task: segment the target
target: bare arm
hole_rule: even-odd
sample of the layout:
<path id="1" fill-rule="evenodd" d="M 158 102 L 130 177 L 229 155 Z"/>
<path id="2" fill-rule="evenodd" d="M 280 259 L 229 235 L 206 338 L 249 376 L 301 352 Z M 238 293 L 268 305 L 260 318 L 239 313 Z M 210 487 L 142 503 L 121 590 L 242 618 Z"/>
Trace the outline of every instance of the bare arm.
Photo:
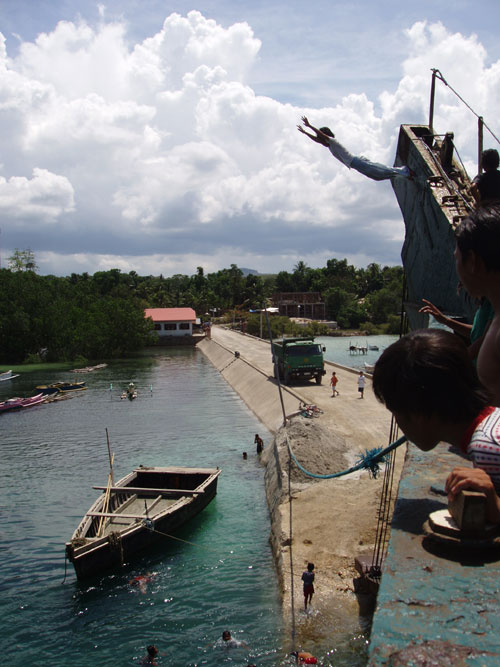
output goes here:
<path id="1" fill-rule="evenodd" d="M 425 305 L 419 309 L 419 313 L 427 313 L 433 316 L 438 322 L 447 326 L 460 335 L 470 340 L 470 333 L 472 329 L 472 325 L 456 321 L 452 318 L 445 316 L 436 306 L 426 299 L 421 299 Z"/>
<path id="2" fill-rule="evenodd" d="M 317 136 L 311 134 L 305 131 L 302 126 L 298 125 L 297 124 L 297 129 L 306 136 L 310 138 L 312 140 L 323 145 L 325 145 L 323 140 L 321 139 Z"/>
<path id="3" fill-rule="evenodd" d="M 481 197 L 479 189 L 476 183 L 473 182 L 471 186 L 471 192 L 475 200 L 478 205 L 481 203 Z"/>
<path id="4" fill-rule="evenodd" d="M 492 481 L 488 474 L 482 468 L 473 468 L 457 467 L 452 472 L 447 479 L 445 487 L 450 499 L 454 499 L 461 489 L 470 489 L 485 492 L 487 499 L 487 520 L 491 523 L 495 524 L 500 523 L 500 499 L 497 494 Z"/>
<path id="5" fill-rule="evenodd" d="M 329 146 L 329 137 L 320 130 L 311 125 L 308 120 L 307 117 L 303 116 L 302 119 L 304 126 L 309 128 L 314 131 L 316 136 L 314 136 L 305 131 L 301 126 L 297 126 L 300 131 L 314 141 L 323 145 L 327 147 Z"/>
<path id="6" fill-rule="evenodd" d="M 482 344 L 488 330 L 491 324 L 491 319 L 486 325 L 483 333 L 481 337 L 475 340 L 468 348 L 469 357 L 472 359 L 476 359 L 479 353 L 480 348 Z"/>

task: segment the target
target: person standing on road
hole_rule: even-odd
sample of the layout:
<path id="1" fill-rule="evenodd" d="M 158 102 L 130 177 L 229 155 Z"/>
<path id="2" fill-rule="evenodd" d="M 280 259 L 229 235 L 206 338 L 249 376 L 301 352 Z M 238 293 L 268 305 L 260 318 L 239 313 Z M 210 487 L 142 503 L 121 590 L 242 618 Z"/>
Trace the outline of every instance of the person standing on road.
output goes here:
<path id="1" fill-rule="evenodd" d="M 332 387 L 332 397 L 334 397 L 339 394 L 338 390 L 336 388 L 338 381 L 338 379 L 334 370 L 331 377 L 330 382 L 330 383 Z"/>
<path id="2" fill-rule="evenodd" d="M 360 371 L 357 382 L 358 386 L 358 391 L 360 394 L 360 398 L 363 399 L 364 397 L 364 390 L 366 383 L 366 378 L 363 372 L 361 371 Z"/>

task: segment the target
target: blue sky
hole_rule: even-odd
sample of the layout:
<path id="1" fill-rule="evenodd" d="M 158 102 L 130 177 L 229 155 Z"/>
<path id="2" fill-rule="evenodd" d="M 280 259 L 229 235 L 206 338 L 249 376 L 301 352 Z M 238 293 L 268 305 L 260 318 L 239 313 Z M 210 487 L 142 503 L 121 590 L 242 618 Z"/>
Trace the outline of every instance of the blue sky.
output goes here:
<path id="1" fill-rule="evenodd" d="M 211 272 L 234 263 L 264 272 L 292 269 L 298 260 L 322 267 L 329 257 L 347 258 L 356 265 L 399 263 L 404 227 L 390 184 L 371 182 L 335 161 L 328 152 L 300 135 L 294 127 L 305 112 L 313 123 L 332 125 L 338 138 L 353 152 L 393 164 L 399 124 L 426 122 L 431 67 L 437 67 L 499 136 L 500 57 L 498 1 L 423 1 L 412 5 L 395 1 L 308 2 L 160 2 L 156 0 L 115 0 L 99 3 L 76 0 L 0 0 L 0 31 L 5 39 L 0 58 L 0 129 L 4 138 L 0 170 L 0 252 L 3 266 L 14 247 L 33 249 L 42 273 L 91 272 L 114 267 L 146 274 L 194 273 L 198 265 Z M 438 90 L 435 124 L 437 132 L 453 131 L 471 176 L 475 175 L 475 120 L 442 85 Z"/>

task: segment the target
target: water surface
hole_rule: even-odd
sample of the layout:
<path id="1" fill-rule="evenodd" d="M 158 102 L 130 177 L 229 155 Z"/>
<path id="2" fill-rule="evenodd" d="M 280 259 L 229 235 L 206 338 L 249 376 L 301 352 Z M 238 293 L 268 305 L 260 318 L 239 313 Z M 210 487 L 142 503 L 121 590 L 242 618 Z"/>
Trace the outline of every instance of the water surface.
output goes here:
<path id="1" fill-rule="evenodd" d="M 161 665 L 216 665 L 252 657 L 260 665 L 275 665 L 280 651 L 280 601 L 268 538 L 270 526 L 263 488 L 263 471 L 254 453 L 253 438 L 258 431 L 268 445 L 270 436 L 201 353 L 193 349 L 182 349 L 139 360 L 111 364 L 107 369 L 83 376 L 89 388 L 66 401 L 1 415 L 2 527 L 0 537 L 1 624 L 4 661 L 10 665 L 50 665 L 59 663 L 83 666 L 103 664 L 128 665 L 145 654 L 145 645 L 155 642 L 163 654 Z M 78 584 L 70 562 L 65 576 L 64 544 L 98 493 L 90 487 L 106 484 L 108 465 L 105 428 L 116 456 L 115 476 L 117 480 L 138 465 L 221 466 L 217 498 L 177 535 L 185 541 L 166 541 L 134 563 L 88 582 Z M 75 378 L 74 374 L 36 372 L 2 385 L 0 399 L 16 394 L 29 395 L 36 384 Z M 251 650 L 226 653 L 211 646 L 226 627 L 248 644 Z M 137 401 L 119 400 L 120 392 L 131 379 L 139 386 Z M 154 573 L 144 592 L 129 583 L 135 576 Z M 242 459 L 243 450 L 250 452 L 247 462 Z"/>
<path id="2" fill-rule="evenodd" d="M 156 643 L 162 654 L 158 664 L 176 667 L 255 664 L 260 667 L 292 664 L 287 654 L 291 639 L 283 635 L 281 606 L 276 573 L 268 540 L 270 525 L 264 490 L 263 470 L 255 453 L 254 435 L 259 432 L 268 446 L 271 436 L 199 350 L 188 348 L 163 350 L 140 359 L 113 362 L 104 370 L 77 376 L 69 372 L 37 371 L 0 385 L 0 400 L 16 395 L 33 395 L 35 385 L 61 380 L 85 380 L 89 390 L 73 394 L 70 400 L 0 415 L 1 476 L 0 589 L 1 650 L 5 663 L 13 666 L 80 665 L 135 665 L 149 643 Z M 65 563 L 64 545 L 97 495 L 92 486 L 106 484 L 108 469 L 106 427 L 115 456 L 115 480 L 139 465 L 221 466 L 217 497 L 202 513 L 175 535 L 183 541 L 167 540 L 135 562 L 90 581 L 77 583 L 71 563 Z M 366 643 L 351 612 L 344 617 L 341 606 L 335 628 L 314 613 L 310 618 L 296 621 L 307 626 L 308 647 L 326 665 L 352 667 L 366 663 Z M 249 650 L 224 651 L 213 644 L 225 628 L 249 645 Z M 134 381 L 140 393 L 136 401 L 120 400 L 120 393 L 130 381 Z M 143 591 L 129 582 L 140 575 L 153 575 Z M 337 339 L 347 349 L 348 339 L 325 338 L 328 350 Z M 301 586 L 297 585 L 300 608 Z"/>

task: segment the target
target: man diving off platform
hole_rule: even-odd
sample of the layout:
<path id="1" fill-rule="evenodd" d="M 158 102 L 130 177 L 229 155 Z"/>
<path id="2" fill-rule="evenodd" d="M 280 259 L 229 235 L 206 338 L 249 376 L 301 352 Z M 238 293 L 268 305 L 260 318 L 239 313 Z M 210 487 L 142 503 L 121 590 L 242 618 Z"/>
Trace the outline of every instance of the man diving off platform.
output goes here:
<path id="1" fill-rule="evenodd" d="M 346 166 L 355 170 L 373 180 L 379 181 L 384 180 L 389 180 L 399 176 L 404 178 L 413 179 L 414 173 L 407 166 L 397 167 L 390 167 L 382 164 L 369 161 L 367 158 L 361 156 L 355 157 L 336 140 L 333 133 L 328 127 L 316 128 L 309 123 L 307 117 L 303 116 L 302 121 L 305 127 L 309 128 L 315 132 L 315 135 L 306 132 L 301 125 L 297 126 L 298 130 L 314 141 L 328 148 L 334 157 L 336 158 Z"/>

